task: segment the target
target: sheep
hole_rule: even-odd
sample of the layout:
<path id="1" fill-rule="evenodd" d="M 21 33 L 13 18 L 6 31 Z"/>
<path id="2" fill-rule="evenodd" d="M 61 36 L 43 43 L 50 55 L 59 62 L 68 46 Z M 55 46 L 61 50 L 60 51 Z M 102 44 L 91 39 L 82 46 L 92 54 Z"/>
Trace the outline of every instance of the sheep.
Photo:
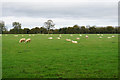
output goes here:
<path id="1" fill-rule="evenodd" d="M 77 38 L 75 39 L 79 39 L 81 38 Z"/>
<path id="2" fill-rule="evenodd" d="M 29 36 L 31 36 L 30 34 Z"/>
<path id="3" fill-rule="evenodd" d="M 116 37 L 114 35 L 111 37 Z"/>
<path id="4" fill-rule="evenodd" d="M 54 39 L 51 37 L 47 38 L 50 39 Z"/>
<path id="5" fill-rule="evenodd" d="M 74 36 L 72 34 L 69 36 Z"/>
<path id="6" fill-rule="evenodd" d="M 98 38 L 103 38 L 101 36 Z"/>
<path id="7" fill-rule="evenodd" d="M 107 37 L 110 38 L 112 37 Z"/>
<path id="8" fill-rule="evenodd" d="M 25 42 L 26 41 L 25 38 L 23 38 L 19 40 L 19 43 Z"/>
<path id="9" fill-rule="evenodd" d="M 73 41 L 72 39 L 72 43 L 79 43 L 77 41 Z"/>
<path id="10" fill-rule="evenodd" d="M 100 35 L 103 36 L 103 34 Z"/>
<path id="11" fill-rule="evenodd" d="M 22 37 L 24 36 L 23 34 Z"/>
<path id="12" fill-rule="evenodd" d="M 96 34 L 99 36 L 101 34 Z"/>
<path id="13" fill-rule="evenodd" d="M 66 41 L 72 41 L 70 39 L 66 39 Z"/>
<path id="14" fill-rule="evenodd" d="M 31 39 L 29 37 L 25 42 L 25 43 L 30 42 L 31 42 Z"/>
<path id="15" fill-rule="evenodd" d="M 60 39 L 60 37 L 57 37 L 57 39 Z"/>
<path id="16" fill-rule="evenodd" d="M 0 34 L 0 38 L 2 35 L 3 34 Z"/>
<path id="17" fill-rule="evenodd" d="M 61 38 L 62 37 L 60 33 L 59 37 Z"/>
<path id="18" fill-rule="evenodd" d="M 81 34 L 80 36 L 82 36 Z"/>
<path id="19" fill-rule="evenodd" d="M 87 38 L 88 38 L 87 34 L 86 37 Z"/>
<path id="20" fill-rule="evenodd" d="M 13 35 L 16 37 L 18 37 L 18 35 Z"/>

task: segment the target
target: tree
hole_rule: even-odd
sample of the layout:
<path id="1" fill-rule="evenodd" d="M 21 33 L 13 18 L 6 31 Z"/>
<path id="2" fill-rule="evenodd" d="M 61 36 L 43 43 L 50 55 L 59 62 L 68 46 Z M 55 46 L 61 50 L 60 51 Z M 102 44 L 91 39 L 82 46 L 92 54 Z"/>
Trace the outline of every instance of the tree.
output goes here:
<path id="1" fill-rule="evenodd" d="M 90 27 L 89 29 L 91 34 L 92 33 L 96 33 L 96 29 L 94 25 L 93 27 Z"/>
<path id="2" fill-rule="evenodd" d="M 78 25 L 74 25 L 73 27 L 74 31 L 74 34 L 76 34 L 80 33 L 80 27 Z"/>
<path id="3" fill-rule="evenodd" d="M 55 25 L 52 20 L 48 20 L 47 22 L 44 22 L 44 26 L 48 31 L 48 35 L 49 33 L 51 28 L 54 28 Z"/>
<path id="4" fill-rule="evenodd" d="M 1 35 L 3 31 L 7 31 L 7 29 L 6 29 L 4 21 L 0 21 L 0 33 Z"/>
<path id="5" fill-rule="evenodd" d="M 29 28 L 24 28 L 23 31 L 24 34 L 29 34 L 30 30 Z"/>
<path id="6" fill-rule="evenodd" d="M 19 31 L 21 28 L 21 24 L 18 22 L 13 22 L 12 26 L 13 26 L 16 33 L 21 33 Z"/>
<path id="7" fill-rule="evenodd" d="M 108 26 L 106 27 L 107 33 L 113 33 L 114 28 L 112 26 Z"/>
<path id="8" fill-rule="evenodd" d="M 85 26 L 81 26 L 81 29 L 80 30 L 82 34 L 86 32 Z"/>

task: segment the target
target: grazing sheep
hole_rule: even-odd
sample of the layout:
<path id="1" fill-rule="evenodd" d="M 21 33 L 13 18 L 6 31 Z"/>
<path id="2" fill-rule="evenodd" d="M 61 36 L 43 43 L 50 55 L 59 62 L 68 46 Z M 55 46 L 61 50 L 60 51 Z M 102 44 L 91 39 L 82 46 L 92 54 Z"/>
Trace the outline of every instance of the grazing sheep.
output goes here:
<path id="1" fill-rule="evenodd" d="M 31 42 L 31 39 L 29 37 L 25 42 L 25 43 L 30 42 Z"/>
<path id="2" fill-rule="evenodd" d="M 87 38 L 88 38 L 87 34 L 86 37 Z"/>
<path id="3" fill-rule="evenodd" d="M 62 37 L 60 33 L 59 37 L 61 38 Z"/>
<path id="4" fill-rule="evenodd" d="M 100 35 L 103 36 L 103 34 Z"/>
<path id="5" fill-rule="evenodd" d="M 81 34 L 80 36 L 82 36 Z"/>
<path id="6" fill-rule="evenodd" d="M 111 37 L 116 37 L 114 35 Z"/>
<path id="7" fill-rule="evenodd" d="M 60 39 L 60 37 L 57 37 L 57 39 Z"/>
<path id="8" fill-rule="evenodd" d="M 101 34 L 96 34 L 99 36 Z"/>
<path id="9" fill-rule="evenodd" d="M 110 38 L 112 37 L 107 37 Z"/>
<path id="10" fill-rule="evenodd" d="M 66 39 L 66 41 L 72 41 L 70 39 Z"/>
<path id="11" fill-rule="evenodd" d="M 77 38 L 75 39 L 79 39 L 81 38 Z"/>
<path id="12" fill-rule="evenodd" d="M 2 35 L 3 34 L 0 34 L 0 38 Z"/>
<path id="13" fill-rule="evenodd" d="M 72 39 L 72 43 L 79 43 L 77 41 L 73 41 Z"/>
<path id="14" fill-rule="evenodd" d="M 98 38 L 103 38 L 101 36 Z"/>
<path id="15" fill-rule="evenodd" d="M 19 40 L 19 43 L 25 42 L 26 41 L 25 38 L 23 38 Z"/>
<path id="16" fill-rule="evenodd" d="M 18 37 L 18 35 L 13 35 L 16 37 Z"/>
<path id="17" fill-rule="evenodd" d="M 74 36 L 72 34 L 69 36 Z"/>
<path id="18" fill-rule="evenodd" d="M 30 34 L 29 36 L 31 36 Z"/>
<path id="19" fill-rule="evenodd" d="M 50 39 L 54 39 L 51 37 L 47 38 Z"/>

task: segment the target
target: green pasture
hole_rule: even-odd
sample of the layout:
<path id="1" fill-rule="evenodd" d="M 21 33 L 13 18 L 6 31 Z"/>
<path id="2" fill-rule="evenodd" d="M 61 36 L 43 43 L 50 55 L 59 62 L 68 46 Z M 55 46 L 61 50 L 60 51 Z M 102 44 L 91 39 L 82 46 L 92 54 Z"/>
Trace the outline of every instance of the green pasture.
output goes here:
<path id="1" fill-rule="evenodd" d="M 36 34 L 33 37 L 31 33 L 29 37 L 29 34 L 18 34 L 18 36 L 18 37 L 13 36 L 17 34 L 6 34 L 8 35 L 3 34 L 2 37 L 2 77 L 5 78 L 117 78 L 118 76 L 118 35 L 116 34 L 103 34 L 101 40 L 97 34 L 87 34 L 90 37 L 87 39 L 85 38 L 86 34 L 81 34 L 83 36 L 79 36 L 80 34 L 71 34 L 74 36 L 70 36 L 70 34 L 61 34 L 61 39 L 59 40 L 56 38 L 60 35 L 58 34 L 52 34 L 54 35 L 48 34 Z M 19 43 L 20 38 L 31 38 L 31 42 L 29 43 Z M 66 39 L 69 39 L 78 41 L 77 45 L 71 42 L 67 42 Z M 53 39 L 48 41 L 48 37 L 53 37 Z M 108 39 L 107 37 L 111 37 L 112 35 L 116 36 Z M 79 37 L 80 39 L 78 40 L 75 38 Z"/>

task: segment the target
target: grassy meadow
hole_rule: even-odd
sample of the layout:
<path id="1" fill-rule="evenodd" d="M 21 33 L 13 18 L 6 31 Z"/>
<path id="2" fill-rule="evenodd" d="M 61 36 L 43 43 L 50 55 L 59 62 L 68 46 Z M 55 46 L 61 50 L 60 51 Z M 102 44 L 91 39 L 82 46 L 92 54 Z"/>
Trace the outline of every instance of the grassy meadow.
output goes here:
<path id="1" fill-rule="evenodd" d="M 29 34 L 18 34 L 18 37 L 13 36 L 16 34 L 7 34 L 7 36 L 3 33 L 2 40 L 2 77 L 5 78 L 117 78 L 118 74 L 118 35 L 116 34 L 103 34 L 101 40 L 97 34 L 87 34 L 90 37 L 87 39 L 85 38 L 86 34 L 81 34 L 83 36 L 79 36 L 80 34 L 73 34 L 73 36 L 70 36 L 70 34 L 61 34 L 62 37 L 59 41 L 57 38 L 59 34 L 52 34 L 54 35 L 48 34 L 35 34 L 35 36 L 29 36 Z M 20 38 L 31 38 L 31 42 L 29 43 L 19 43 Z M 66 41 L 67 38 L 78 41 L 78 43 L 76 44 L 69 42 Z M 48 41 L 48 37 L 53 37 L 53 39 Z M 108 38 L 106 37 L 110 37 L 113 35 L 116 37 Z M 75 38 L 79 37 L 80 39 L 78 40 Z"/>

